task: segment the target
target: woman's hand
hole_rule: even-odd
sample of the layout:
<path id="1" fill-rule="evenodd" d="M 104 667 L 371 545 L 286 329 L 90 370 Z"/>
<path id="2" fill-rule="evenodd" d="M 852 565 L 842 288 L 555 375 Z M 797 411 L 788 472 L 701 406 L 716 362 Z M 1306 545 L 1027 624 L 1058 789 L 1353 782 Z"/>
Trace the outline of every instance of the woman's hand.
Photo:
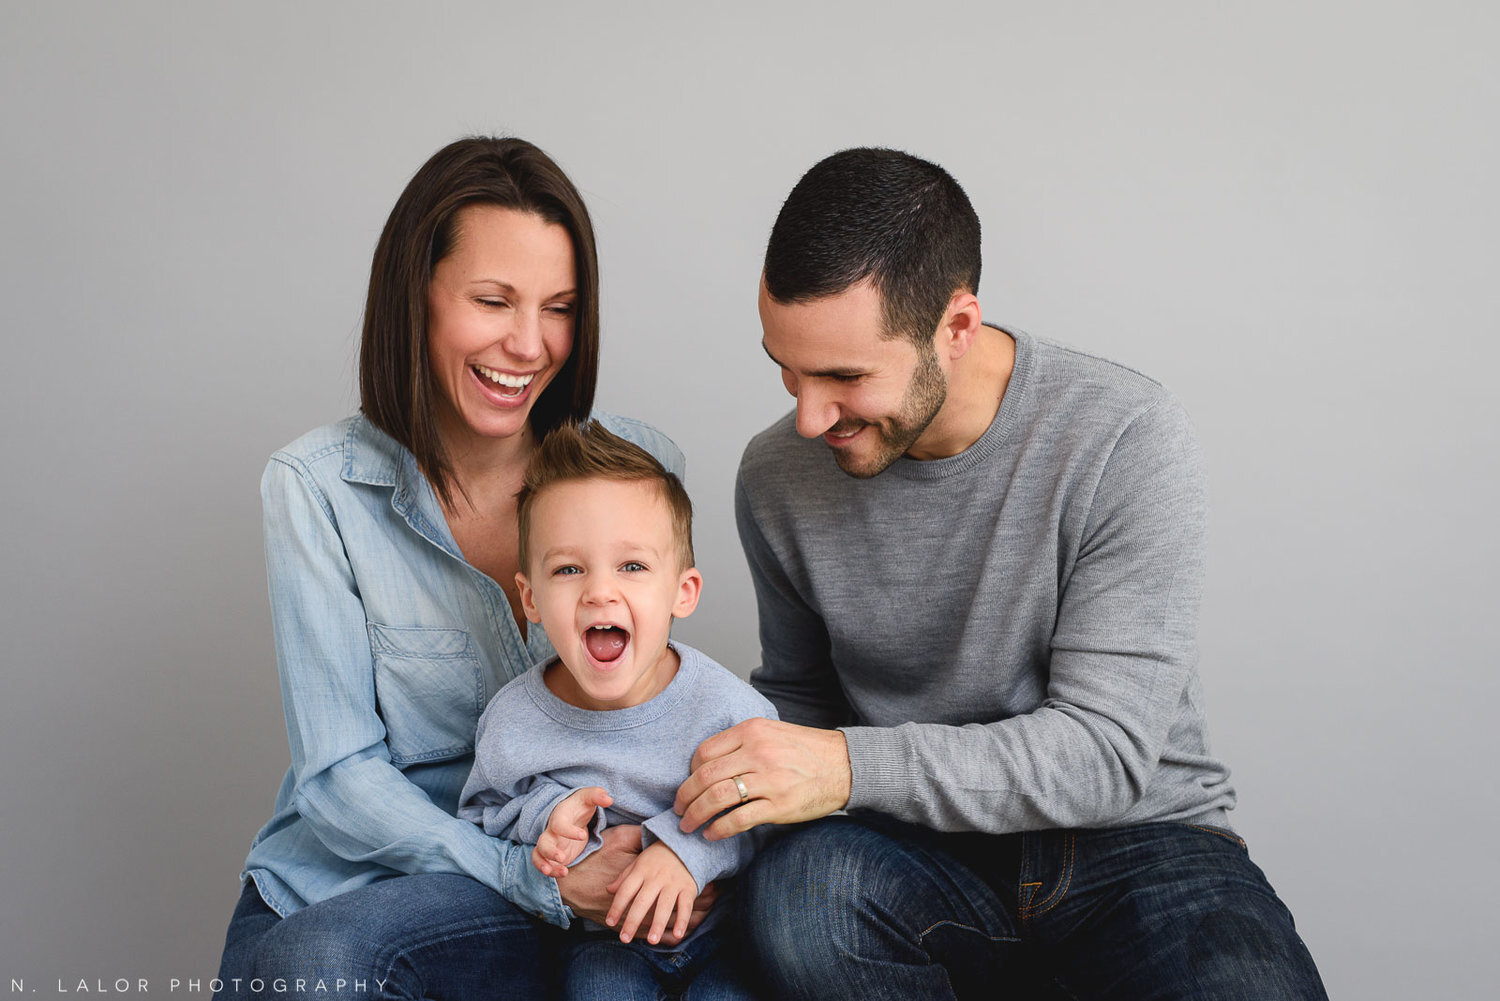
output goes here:
<path id="1" fill-rule="evenodd" d="M 578 915 L 603 926 L 615 896 L 607 890 L 641 853 L 641 829 L 633 824 L 607 827 L 602 833 L 603 847 L 568 869 L 568 875 L 557 880 L 562 899 Z M 717 884 L 710 883 L 695 899 L 686 934 L 691 934 L 706 917 L 718 896 Z M 669 930 L 661 937 L 661 944 L 676 947 L 684 936 L 674 936 Z"/>

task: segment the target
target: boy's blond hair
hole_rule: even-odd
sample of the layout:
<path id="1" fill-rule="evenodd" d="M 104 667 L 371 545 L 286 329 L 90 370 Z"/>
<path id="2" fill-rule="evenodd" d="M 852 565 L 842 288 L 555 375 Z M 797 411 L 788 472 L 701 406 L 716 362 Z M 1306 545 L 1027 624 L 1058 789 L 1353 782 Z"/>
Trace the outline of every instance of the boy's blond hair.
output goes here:
<path id="1" fill-rule="evenodd" d="M 527 465 L 523 486 L 518 494 L 519 562 L 523 573 L 530 573 L 530 516 L 537 497 L 548 487 L 562 482 L 599 479 L 629 482 L 641 481 L 656 484 L 670 512 L 680 566 L 679 571 L 695 566 L 692 541 L 692 504 L 681 481 L 646 450 L 610 432 L 595 419 L 582 424 L 566 423 L 547 433 Z"/>

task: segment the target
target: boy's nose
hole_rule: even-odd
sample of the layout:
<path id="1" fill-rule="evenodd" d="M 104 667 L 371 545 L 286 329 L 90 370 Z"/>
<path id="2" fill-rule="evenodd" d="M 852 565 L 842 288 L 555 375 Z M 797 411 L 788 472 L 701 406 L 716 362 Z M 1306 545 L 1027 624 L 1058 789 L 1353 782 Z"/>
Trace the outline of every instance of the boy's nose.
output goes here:
<path id="1" fill-rule="evenodd" d="M 593 604 L 604 604 L 609 603 L 616 599 L 618 592 L 611 581 L 598 575 L 593 575 L 584 591 L 583 598 L 586 603 Z"/>

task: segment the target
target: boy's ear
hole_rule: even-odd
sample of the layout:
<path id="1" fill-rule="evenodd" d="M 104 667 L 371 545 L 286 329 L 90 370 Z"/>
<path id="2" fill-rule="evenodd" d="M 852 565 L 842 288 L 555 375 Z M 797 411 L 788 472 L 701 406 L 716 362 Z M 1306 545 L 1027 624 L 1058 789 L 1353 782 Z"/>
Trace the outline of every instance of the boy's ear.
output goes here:
<path id="1" fill-rule="evenodd" d="M 691 615 L 695 609 L 700 597 L 702 586 L 702 574 L 694 567 L 683 571 L 680 577 L 677 599 L 672 608 L 672 617 L 680 619 Z"/>
<path id="2" fill-rule="evenodd" d="M 515 578 L 523 611 L 529 622 L 534 623 L 540 623 L 540 614 L 535 605 L 533 591 L 525 574 L 518 572 Z"/>

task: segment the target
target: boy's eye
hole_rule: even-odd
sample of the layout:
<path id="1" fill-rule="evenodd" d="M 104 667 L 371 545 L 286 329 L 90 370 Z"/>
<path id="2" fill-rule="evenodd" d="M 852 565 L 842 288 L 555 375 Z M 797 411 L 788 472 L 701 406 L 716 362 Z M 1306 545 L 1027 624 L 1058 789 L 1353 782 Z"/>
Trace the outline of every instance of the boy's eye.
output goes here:
<path id="1" fill-rule="evenodd" d="M 628 561 L 621 566 L 621 570 L 627 572 L 640 572 L 648 569 L 645 565 L 637 561 Z"/>
<path id="2" fill-rule="evenodd" d="M 552 572 L 553 576 L 574 575 L 582 572 L 580 568 L 572 565 L 565 565 L 555 568 Z"/>

